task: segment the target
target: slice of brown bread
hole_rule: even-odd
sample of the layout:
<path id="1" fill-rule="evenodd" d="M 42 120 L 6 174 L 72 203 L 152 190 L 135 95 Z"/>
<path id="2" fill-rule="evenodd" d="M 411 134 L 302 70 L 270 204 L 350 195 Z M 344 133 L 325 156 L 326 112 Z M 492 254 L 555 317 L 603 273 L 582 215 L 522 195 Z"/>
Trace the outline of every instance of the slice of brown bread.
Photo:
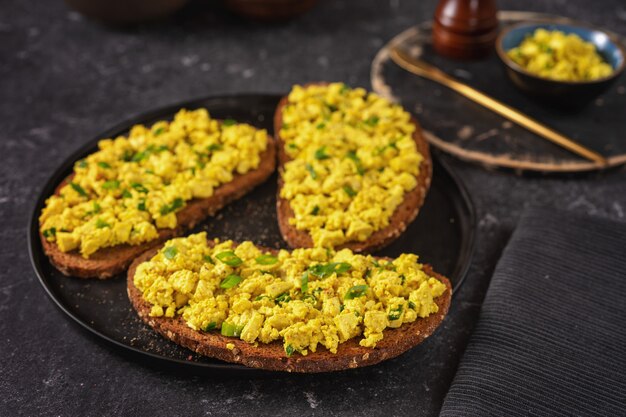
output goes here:
<path id="1" fill-rule="evenodd" d="M 261 155 L 261 161 L 257 168 L 244 174 L 236 174 L 231 182 L 222 185 L 216 189 L 211 197 L 202 199 L 194 199 L 187 202 L 186 206 L 177 213 L 178 226 L 174 229 L 160 229 L 158 239 L 138 245 L 120 245 L 99 250 L 86 259 L 82 257 L 78 251 L 62 252 L 54 242 L 48 242 L 40 232 L 40 237 L 44 251 L 54 266 L 65 275 L 81 278 L 94 278 L 105 279 L 110 278 L 126 270 L 132 261 L 139 255 L 171 238 L 179 236 L 209 216 L 213 215 L 219 210 L 231 202 L 245 195 L 255 187 L 263 182 L 274 172 L 276 164 L 276 147 L 273 139 L 268 135 L 268 147 Z M 63 183 L 56 190 L 57 194 Z"/>
<path id="2" fill-rule="evenodd" d="M 428 144 L 422 134 L 420 126 L 415 119 L 411 117 L 411 121 L 416 127 L 413 137 L 418 151 L 424 158 L 421 163 L 416 187 L 405 194 L 403 202 L 397 207 L 390 219 L 389 225 L 376 231 L 365 242 L 351 241 L 337 247 L 340 248 L 348 248 L 356 252 L 370 252 L 385 247 L 401 235 L 416 217 L 423 203 L 431 183 L 432 173 L 432 163 Z M 274 131 L 278 148 L 279 168 L 279 174 L 277 200 L 277 211 L 280 230 L 283 237 L 291 247 L 313 247 L 313 240 L 307 231 L 297 229 L 289 223 L 289 219 L 293 217 L 294 213 L 288 201 L 279 196 L 283 185 L 282 173 L 283 167 L 290 159 L 284 148 L 285 144 L 280 135 L 282 124 L 282 109 L 288 104 L 288 97 L 284 96 L 279 102 L 274 117 Z M 327 83 L 317 83 L 323 85 Z"/>
<path id="3" fill-rule="evenodd" d="M 373 365 L 382 361 L 396 357 L 414 347 L 430 336 L 444 319 L 450 306 L 452 291 L 450 281 L 445 277 L 433 271 L 429 265 L 424 265 L 424 269 L 428 274 L 436 277 L 446 285 L 447 289 L 436 301 L 440 311 L 425 318 L 418 318 L 415 322 L 404 324 L 398 329 L 385 329 L 383 340 L 379 341 L 374 349 L 360 346 L 358 337 L 340 344 L 336 355 L 321 347 L 305 356 L 296 353 L 290 357 L 286 356 L 282 343 L 277 341 L 269 344 L 260 343 L 256 346 L 237 338 L 223 336 L 217 332 L 196 331 L 190 328 L 179 315 L 174 318 L 158 317 L 150 317 L 151 305 L 143 299 L 141 291 L 134 285 L 134 277 L 137 266 L 141 263 L 148 260 L 158 252 L 158 248 L 153 248 L 140 256 L 129 267 L 127 279 L 127 290 L 130 301 L 142 320 L 164 337 L 176 343 L 200 354 L 228 362 L 237 363 L 250 367 L 276 371 L 310 373 L 336 371 Z M 235 345 L 232 350 L 226 347 L 228 343 Z M 264 248 L 264 251 L 276 253 L 276 251 Z"/>

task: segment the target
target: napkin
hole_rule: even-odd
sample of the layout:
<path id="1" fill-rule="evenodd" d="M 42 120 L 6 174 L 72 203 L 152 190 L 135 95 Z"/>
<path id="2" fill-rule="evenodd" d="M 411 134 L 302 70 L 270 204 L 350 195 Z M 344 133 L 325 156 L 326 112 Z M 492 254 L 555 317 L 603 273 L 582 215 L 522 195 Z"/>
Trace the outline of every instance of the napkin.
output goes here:
<path id="1" fill-rule="evenodd" d="M 441 411 L 441 416 L 605 415 L 610 416 L 626 415 L 626 224 L 604 219 L 542 209 L 530 209 L 524 213 L 494 272 L 476 327 L 471 337 Z"/>

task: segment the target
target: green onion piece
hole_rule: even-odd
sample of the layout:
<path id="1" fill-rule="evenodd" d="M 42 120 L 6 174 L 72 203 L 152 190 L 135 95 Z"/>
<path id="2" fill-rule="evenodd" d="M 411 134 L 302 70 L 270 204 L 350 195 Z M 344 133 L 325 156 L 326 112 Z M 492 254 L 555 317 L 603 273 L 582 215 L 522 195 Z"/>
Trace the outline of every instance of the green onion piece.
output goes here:
<path id="1" fill-rule="evenodd" d="M 88 165 L 85 159 L 83 159 L 77 162 L 77 166 L 80 168 L 86 168 Z"/>
<path id="2" fill-rule="evenodd" d="M 372 116 L 363 122 L 365 123 L 365 124 L 372 127 L 377 125 L 380 119 L 376 116 Z"/>
<path id="3" fill-rule="evenodd" d="M 327 154 L 326 153 L 326 146 L 323 146 L 316 150 L 315 155 L 314 155 L 317 160 L 324 160 L 329 158 L 331 157 Z"/>
<path id="4" fill-rule="evenodd" d="M 210 152 L 218 151 L 223 149 L 223 146 L 220 144 L 212 144 L 207 146 L 207 150 Z"/>
<path id="5" fill-rule="evenodd" d="M 346 154 L 346 157 L 354 161 L 356 167 L 359 175 L 363 175 L 364 173 L 364 169 L 361 162 L 360 158 L 357 156 L 356 151 L 352 150 Z"/>
<path id="6" fill-rule="evenodd" d="M 320 130 L 325 128 L 326 124 L 322 122 L 320 122 L 320 123 L 316 125 L 316 129 Z"/>
<path id="7" fill-rule="evenodd" d="M 263 299 L 267 299 L 270 297 L 267 295 L 261 295 L 257 296 L 254 300 L 255 301 L 259 301 Z"/>
<path id="8" fill-rule="evenodd" d="M 228 251 L 222 252 L 214 256 L 218 259 L 218 260 L 225 264 L 229 266 L 234 267 L 240 266 L 243 262 L 244 261 L 237 256 L 236 256 L 234 252 L 232 250 Z"/>
<path id="9" fill-rule="evenodd" d="M 166 215 L 179 209 L 183 207 L 184 203 L 183 199 L 181 198 L 175 198 L 169 205 L 167 204 L 161 207 L 160 210 L 160 214 L 162 215 Z"/>
<path id="10" fill-rule="evenodd" d="M 338 107 L 334 105 L 327 103 L 325 103 L 326 106 L 331 113 L 337 111 L 338 109 Z"/>
<path id="11" fill-rule="evenodd" d="M 368 287 L 367 285 L 357 285 L 352 287 L 347 291 L 347 292 L 344 297 L 344 299 L 349 300 L 363 296 L 365 296 L 367 291 Z"/>
<path id="12" fill-rule="evenodd" d="M 204 258 L 205 261 L 211 264 L 215 265 L 215 261 L 213 259 L 210 255 L 205 255 Z"/>
<path id="13" fill-rule="evenodd" d="M 160 127 L 154 131 L 153 134 L 155 137 L 160 135 L 165 132 L 165 128 L 164 127 Z"/>
<path id="14" fill-rule="evenodd" d="M 301 292 L 304 293 L 308 292 L 308 281 L 309 275 L 308 271 L 305 271 L 302 276 L 301 279 Z"/>
<path id="15" fill-rule="evenodd" d="M 357 192 L 349 185 L 347 184 L 343 186 L 343 190 L 351 197 L 355 197 L 357 194 Z"/>
<path id="16" fill-rule="evenodd" d="M 347 85 L 344 83 L 343 83 L 341 88 L 339 92 L 343 95 L 344 94 L 348 92 L 351 88 Z"/>
<path id="17" fill-rule="evenodd" d="M 371 269 L 369 268 L 367 268 L 363 276 L 363 278 L 367 279 L 368 278 L 371 276 Z"/>
<path id="18" fill-rule="evenodd" d="M 287 146 L 288 148 L 297 150 L 298 149 L 300 148 L 294 143 L 289 143 Z"/>
<path id="19" fill-rule="evenodd" d="M 86 191 L 79 185 L 73 182 L 69 182 L 70 186 L 80 195 L 84 197 L 88 197 L 88 195 Z"/>
<path id="20" fill-rule="evenodd" d="M 391 321 L 398 320 L 401 316 L 402 311 L 404 306 L 400 305 L 398 307 L 390 311 L 388 315 L 388 319 Z"/>
<path id="21" fill-rule="evenodd" d="M 279 304 L 285 302 L 287 302 L 291 300 L 291 298 L 288 292 L 284 292 L 276 297 L 274 301 Z"/>
<path id="22" fill-rule="evenodd" d="M 406 280 L 406 278 L 404 274 L 402 274 L 400 275 L 401 281 L 401 285 L 404 285 Z"/>
<path id="23" fill-rule="evenodd" d="M 222 325 L 221 329 L 221 333 L 223 336 L 232 337 L 239 337 L 244 326 L 240 326 L 226 322 L 223 322 Z"/>
<path id="24" fill-rule="evenodd" d="M 50 227 L 52 228 L 47 229 L 42 232 L 44 237 L 47 238 L 56 236 L 56 233 L 57 231 L 55 227 Z"/>
<path id="25" fill-rule="evenodd" d="M 318 177 L 318 176 L 314 169 L 310 164 L 306 164 L 306 168 L 310 175 L 312 179 L 316 180 Z"/>
<path id="26" fill-rule="evenodd" d="M 154 171 L 152 170 L 145 170 L 144 172 L 148 174 L 155 175 L 156 175 Z"/>
<path id="27" fill-rule="evenodd" d="M 288 357 L 289 357 L 294 353 L 295 349 L 291 345 L 287 345 L 285 348 L 285 352 Z"/>
<path id="28" fill-rule="evenodd" d="M 414 302 L 410 301 L 408 303 L 409 308 L 413 309 L 414 311 L 416 307 L 416 304 Z"/>
<path id="29" fill-rule="evenodd" d="M 336 263 L 337 262 L 332 262 L 327 264 L 318 264 L 311 267 L 307 270 L 312 274 L 323 279 L 335 273 L 339 275 L 344 273 L 351 269 L 352 265 L 348 263 L 344 262 Z"/>
<path id="30" fill-rule="evenodd" d="M 146 205 L 145 204 L 145 200 L 141 200 L 138 204 L 137 207 L 138 210 L 143 211 L 147 211 Z"/>
<path id="31" fill-rule="evenodd" d="M 262 265 L 272 265 L 277 263 L 278 262 L 278 258 L 274 256 L 269 254 L 265 254 L 260 256 L 255 259 L 256 263 Z"/>
<path id="32" fill-rule="evenodd" d="M 98 162 L 98 166 L 102 167 L 100 168 L 111 169 L 111 165 L 106 162 L 102 161 L 100 162 Z"/>
<path id="33" fill-rule="evenodd" d="M 148 189 L 146 187 L 139 183 L 130 183 L 131 187 L 141 193 L 148 193 Z"/>
<path id="34" fill-rule="evenodd" d="M 315 304 L 317 303 L 317 299 L 314 295 L 310 294 L 304 294 L 302 298 L 302 300 L 309 303 L 314 305 Z"/>
<path id="35" fill-rule="evenodd" d="M 222 280 L 220 284 L 220 288 L 227 289 L 233 288 L 234 287 L 239 283 L 243 280 L 242 279 L 241 276 L 234 274 L 229 274 L 227 277 Z"/>
<path id="36" fill-rule="evenodd" d="M 107 190 L 111 190 L 119 188 L 120 182 L 117 180 L 107 180 L 109 181 L 105 181 L 102 185 L 102 188 Z"/>
<path id="37" fill-rule="evenodd" d="M 128 162 L 132 160 L 133 155 L 132 151 L 127 149 L 124 152 L 122 155 L 121 159 L 126 162 Z"/>
<path id="38" fill-rule="evenodd" d="M 97 229 L 106 228 L 110 228 L 111 226 L 110 224 L 103 220 L 99 218 L 96 221 L 95 225 Z"/>
<path id="39" fill-rule="evenodd" d="M 163 252 L 164 255 L 166 259 L 170 260 L 174 258 L 177 254 L 178 253 L 178 249 L 174 246 L 170 246 L 166 248 L 165 248 Z"/>
<path id="40" fill-rule="evenodd" d="M 343 304 L 341 304 L 340 307 L 340 312 L 341 312 L 345 309 L 345 305 Z"/>
<path id="41" fill-rule="evenodd" d="M 150 152 L 146 149 L 145 151 L 138 152 L 133 155 L 131 159 L 132 162 L 139 162 L 145 159 L 149 156 Z"/>
<path id="42" fill-rule="evenodd" d="M 213 321 L 213 322 L 208 323 L 206 327 L 203 330 L 206 332 L 216 329 L 217 325 L 217 323 Z"/>
<path id="43" fill-rule="evenodd" d="M 233 119 L 226 119 L 221 123 L 225 126 L 232 126 L 238 123 L 237 122 L 237 121 Z"/>
<path id="44" fill-rule="evenodd" d="M 319 206 L 315 205 L 313 209 L 310 214 L 316 216 L 314 215 L 318 215 L 320 209 Z"/>

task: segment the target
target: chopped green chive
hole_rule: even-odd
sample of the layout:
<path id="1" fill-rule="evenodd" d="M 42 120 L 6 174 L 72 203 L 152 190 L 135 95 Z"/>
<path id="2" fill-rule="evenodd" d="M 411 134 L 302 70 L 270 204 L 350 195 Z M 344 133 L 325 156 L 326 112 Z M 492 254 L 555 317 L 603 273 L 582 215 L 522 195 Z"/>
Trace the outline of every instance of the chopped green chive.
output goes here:
<path id="1" fill-rule="evenodd" d="M 316 125 L 316 129 L 321 130 L 325 128 L 326 124 L 322 122 Z"/>
<path id="2" fill-rule="evenodd" d="M 362 165 L 362 163 L 359 157 L 357 156 L 356 151 L 352 150 L 346 154 L 346 157 L 354 161 L 357 171 L 359 175 L 363 175 L 364 173 L 364 169 Z"/>
<path id="3" fill-rule="evenodd" d="M 337 111 L 338 109 L 338 107 L 334 105 L 327 103 L 325 103 L 326 106 L 331 113 Z"/>
<path id="4" fill-rule="evenodd" d="M 288 148 L 296 150 L 300 148 L 294 143 L 289 143 L 287 146 Z"/>
<path id="5" fill-rule="evenodd" d="M 111 169 L 111 165 L 106 162 L 102 161 L 100 162 L 98 162 L 98 166 L 102 167 L 100 168 Z"/>
<path id="6" fill-rule="evenodd" d="M 223 263 L 229 266 L 234 267 L 240 266 L 243 262 L 243 260 L 238 257 L 232 250 L 228 251 L 224 251 L 214 256 Z"/>
<path id="7" fill-rule="evenodd" d="M 147 211 L 146 204 L 145 205 L 145 200 L 142 200 L 138 203 L 137 208 L 138 210 L 143 211 Z"/>
<path id="8" fill-rule="evenodd" d="M 241 326 L 225 322 L 223 322 L 222 325 L 221 329 L 221 333 L 223 336 L 232 337 L 239 337 L 244 326 Z"/>
<path id="9" fill-rule="evenodd" d="M 363 276 L 363 278 L 367 279 L 368 278 L 371 276 L 371 269 L 369 268 L 367 268 Z"/>
<path id="10" fill-rule="evenodd" d="M 318 177 L 318 176 L 314 169 L 310 164 L 306 164 L 306 168 L 310 175 L 312 179 L 316 180 Z"/>
<path id="11" fill-rule="evenodd" d="M 149 152 L 147 150 L 145 151 L 138 152 L 133 155 L 131 159 L 132 162 L 139 162 L 145 159 L 149 156 Z"/>
<path id="12" fill-rule="evenodd" d="M 329 159 L 330 157 L 326 152 L 326 146 L 322 146 L 322 147 L 316 150 L 315 155 L 314 155 L 317 160 L 322 160 Z"/>
<path id="13" fill-rule="evenodd" d="M 291 345 L 287 345 L 285 348 L 285 352 L 288 357 L 289 357 L 294 353 L 295 349 Z"/>
<path id="14" fill-rule="evenodd" d="M 160 209 L 160 214 L 162 215 L 166 215 L 175 211 L 183 207 L 184 203 L 183 199 L 181 198 L 176 198 L 169 204 L 163 205 Z"/>
<path id="15" fill-rule="evenodd" d="M 416 304 L 414 302 L 410 301 L 408 303 L 409 308 L 413 309 L 414 311 L 416 307 Z"/>
<path id="16" fill-rule="evenodd" d="M 153 134 L 155 137 L 160 135 L 165 132 L 165 128 L 163 127 L 158 127 L 153 133 Z"/>
<path id="17" fill-rule="evenodd" d="M 367 285 L 357 285 L 352 287 L 347 291 L 347 292 L 344 297 L 344 299 L 349 300 L 363 296 L 365 296 L 367 291 L 368 287 Z"/>
<path id="18" fill-rule="evenodd" d="M 347 184 L 343 186 L 344 193 L 345 191 L 347 195 L 351 197 L 355 197 L 357 194 L 357 192 L 349 185 Z"/>
<path id="19" fill-rule="evenodd" d="M 217 323 L 215 322 L 211 322 L 207 324 L 207 325 L 203 330 L 206 332 L 216 329 L 217 325 Z"/>
<path id="20" fill-rule="evenodd" d="M 174 258 L 177 254 L 178 253 L 178 249 L 174 246 L 170 246 L 166 248 L 165 248 L 163 252 L 164 255 L 166 259 L 170 260 Z"/>
<path id="21" fill-rule="evenodd" d="M 226 119 L 221 123 L 225 126 L 232 126 L 238 123 L 237 122 L 237 121 L 233 119 Z"/>
<path id="22" fill-rule="evenodd" d="M 215 265 L 215 261 L 213 259 L 210 255 L 205 255 L 204 258 L 205 261 L 211 264 Z"/>
<path id="23" fill-rule="evenodd" d="M 262 265 L 272 265 L 277 263 L 278 262 L 278 258 L 274 256 L 269 254 L 265 254 L 260 256 L 255 259 L 256 263 Z"/>
<path id="24" fill-rule="evenodd" d="M 220 284 L 220 288 L 225 289 L 229 289 L 234 287 L 242 281 L 242 277 L 236 274 L 229 274 L 227 277 L 222 280 Z"/>
<path id="25" fill-rule="evenodd" d="M 280 304 L 281 303 L 290 301 L 291 299 L 288 292 L 284 292 L 275 298 L 275 302 Z"/>
<path id="26" fill-rule="evenodd" d="M 107 180 L 109 181 L 105 181 L 102 185 L 102 188 L 107 190 L 111 190 L 119 188 L 120 182 L 117 180 Z"/>
<path id="27" fill-rule="evenodd" d="M 71 182 L 69 183 L 73 190 L 77 192 L 80 195 L 84 197 L 88 197 L 88 195 L 86 191 L 79 185 L 73 182 Z"/>
<path id="28" fill-rule="evenodd" d="M 390 310 L 389 314 L 388 315 L 388 319 L 391 321 L 398 320 L 401 316 L 403 308 L 403 307 L 404 306 L 400 305 L 394 309 Z"/>
<path id="29" fill-rule="evenodd" d="M 269 296 L 264 294 L 262 295 L 260 295 L 255 298 L 254 301 L 259 301 L 263 299 L 269 299 Z"/>
<path id="30" fill-rule="evenodd" d="M 43 235 L 45 238 L 54 237 L 56 236 L 56 233 L 57 231 L 55 227 L 52 227 L 43 231 Z"/>
<path id="31" fill-rule="evenodd" d="M 301 279 L 301 291 L 302 293 L 306 293 L 308 290 L 308 280 L 309 276 L 308 271 L 305 271 L 302 276 Z"/>
<path id="32" fill-rule="evenodd" d="M 131 183 L 131 187 L 141 193 L 148 193 L 148 189 L 146 187 L 139 183 Z"/>
<path id="33" fill-rule="evenodd" d="M 314 215 L 318 215 L 320 209 L 319 206 L 315 205 L 310 214 L 316 216 Z"/>
<path id="34" fill-rule="evenodd" d="M 99 218 L 96 221 L 95 225 L 97 229 L 106 228 L 110 228 L 111 226 L 110 224 L 103 220 Z"/>
<path id="35" fill-rule="evenodd" d="M 77 162 L 77 166 L 80 168 L 86 168 L 88 165 L 85 159 L 83 159 Z"/>
<path id="36" fill-rule="evenodd" d="M 344 262 L 332 262 L 327 264 L 318 264 L 310 267 L 308 270 L 311 274 L 323 279 L 335 273 L 338 275 L 340 275 L 346 272 L 352 268 L 351 264 Z"/>
<path id="37" fill-rule="evenodd" d="M 371 116 L 371 117 L 365 120 L 364 123 L 369 126 L 373 126 L 372 127 L 377 125 L 380 119 L 376 116 Z"/>
<path id="38" fill-rule="evenodd" d="M 350 91 L 351 88 L 347 85 L 344 83 L 343 83 L 341 88 L 339 92 L 343 95 L 349 91 Z"/>
<path id="39" fill-rule="evenodd" d="M 211 144 L 207 146 L 207 150 L 210 152 L 218 151 L 223 149 L 223 146 L 220 144 Z"/>
<path id="40" fill-rule="evenodd" d="M 317 303 L 317 299 L 314 295 L 310 294 L 304 294 L 302 298 L 302 300 L 306 302 L 314 305 Z"/>

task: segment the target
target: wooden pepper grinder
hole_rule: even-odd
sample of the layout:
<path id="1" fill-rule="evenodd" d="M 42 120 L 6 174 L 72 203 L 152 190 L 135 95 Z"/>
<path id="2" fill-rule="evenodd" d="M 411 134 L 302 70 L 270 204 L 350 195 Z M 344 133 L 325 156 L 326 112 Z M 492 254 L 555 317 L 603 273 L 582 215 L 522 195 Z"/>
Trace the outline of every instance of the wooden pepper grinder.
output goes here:
<path id="1" fill-rule="evenodd" d="M 435 13 L 433 28 L 433 45 L 436 52 L 443 56 L 459 59 L 473 59 L 487 56 L 493 49 L 498 30 L 497 8 L 495 0 L 440 0 Z"/>

